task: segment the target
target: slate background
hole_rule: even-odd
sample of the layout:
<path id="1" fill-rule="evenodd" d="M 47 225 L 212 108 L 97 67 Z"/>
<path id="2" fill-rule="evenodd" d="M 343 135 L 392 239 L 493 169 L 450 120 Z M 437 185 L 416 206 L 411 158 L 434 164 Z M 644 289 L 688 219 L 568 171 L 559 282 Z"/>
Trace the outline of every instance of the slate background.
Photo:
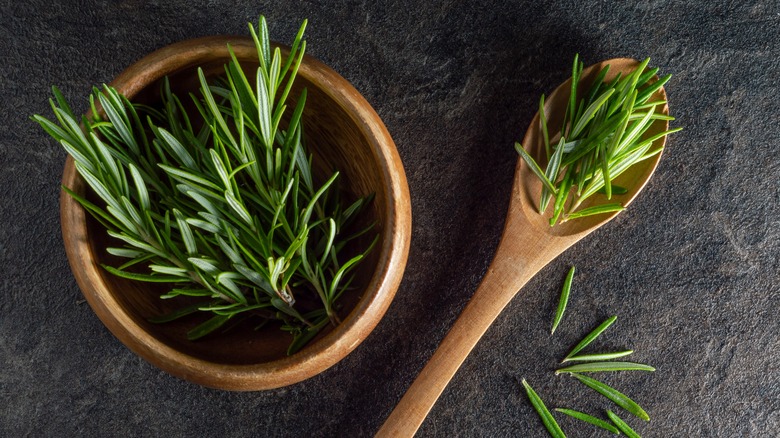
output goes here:
<path id="1" fill-rule="evenodd" d="M 446 2 L 208 1 L 0 1 L 0 6 L 0 384 L 0 436 L 370 436 L 377 430 L 454 321 L 485 272 L 502 230 L 516 158 L 511 143 L 523 135 L 539 96 L 566 79 L 575 52 L 588 64 L 617 56 L 645 57 L 674 76 L 668 86 L 671 110 L 685 130 L 671 138 L 656 175 L 631 209 L 547 266 L 504 311 L 457 374 L 421 428 L 418 436 L 544 436 L 543 427 L 521 391 L 520 378 L 527 377 L 549 404 L 600 411 L 610 405 L 580 385 L 551 373 L 568 348 L 609 314 L 620 318 L 598 344 L 599 348 L 634 348 L 636 360 L 656 365 L 656 374 L 618 374 L 605 379 L 644 405 L 653 419 L 648 425 L 624 415 L 642 436 L 780 436 L 779 208 L 780 140 L 777 99 L 780 74 L 780 7 L 776 1 L 660 1 Z M 60 236 L 57 199 L 64 152 L 27 118 L 33 113 L 46 113 L 50 85 L 57 83 L 72 102 L 83 102 L 92 85 L 106 82 L 148 52 L 182 39 L 215 34 L 242 34 L 259 13 L 267 15 L 274 40 L 289 41 L 303 18 L 309 17 L 309 52 L 349 79 L 377 110 L 397 143 L 411 187 L 414 223 L 409 267 L 391 309 L 372 335 L 351 355 L 324 374 L 294 386 L 268 392 L 230 393 L 203 388 L 166 375 L 131 353 L 108 332 L 85 303 L 68 267 Z M 547 334 L 562 279 L 572 263 L 579 269 L 568 313 L 555 338 Z M 597 430 L 561 418 L 570 436 L 597 436 Z"/>

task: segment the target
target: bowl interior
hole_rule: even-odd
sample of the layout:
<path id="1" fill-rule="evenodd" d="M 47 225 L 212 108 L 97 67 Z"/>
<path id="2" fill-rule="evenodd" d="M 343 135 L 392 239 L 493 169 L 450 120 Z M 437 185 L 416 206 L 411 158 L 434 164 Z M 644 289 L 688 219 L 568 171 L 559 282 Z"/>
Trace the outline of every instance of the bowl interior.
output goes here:
<path id="1" fill-rule="evenodd" d="M 336 169 L 340 172 L 339 185 L 347 201 L 374 193 L 374 201 L 354 226 L 356 230 L 375 222 L 374 234 L 364 236 L 346 251 L 356 253 L 378 235 L 378 241 L 373 250 L 357 269 L 353 288 L 342 294 L 338 313 L 343 322 L 337 327 L 328 326 L 319 336 L 291 358 L 285 352 L 293 337 L 280 330 L 278 325 L 270 324 L 258 330 L 248 323 L 224 333 L 213 334 L 195 342 L 186 339 L 186 332 L 206 318 L 198 315 L 163 324 L 150 323 L 146 319 L 167 313 L 186 304 L 185 299 L 161 300 L 158 296 L 168 290 L 166 286 L 132 281 L 114 276 L 99 268 L 99 264 L 117 265 L 122 262 L 105 251 L 106 246 L 116 246 L 100 224 L 89 216 L 85 216 L 85 243 L 93 259 L 91 265 L 100 281 L 86 287 L 80 282 L 83 290 L 92 288 L 97 295 L 108 294 L 126 316 L 153 340 L 172 350 L 197 360 L 225 365 L 246 365 L 288 363 L 302 357 L 315 355 L 334 344 L 361 318 L 375 319 L 368 330 L 376 324 L 394 295 L 396 285 L 386 286 L 387 269 L 393 244 L 395 213 L 391 207 L 395 201 L 388 166 L 367 124 L 357 115 L 352 105 L 368 105 L 361 97 L 358 104 L 344 100 L 355 89 L 339 90 L 339 84 L 328 83 L 330 76 L 320 74 L 324 65 L 307 58 L 299 71 L 288 108 L 290 113 L 302 89 L 306 87 L 308 95 L 303 118 L 305 142 L 312 155 L 316 175 L 330 175 Z M 207 76 L 221 75 L 228 54 L 217 45 L 215 49 L 192 53 L 184 61 L 171 58 L 173 65 L 166 65 L 145 76 L 123 74 L 113 84 L 132 101 L 151 104 L 159 100 L 160 79 L 165 73 L 169 76 L 173 90 L 178 93 L 194 91 L 198 88 L 197 68 L 202 67 Z M 244 69 L 253 72 L 257 65 L 257 56 L 254 47 L 245 40 L 233 41 L 233 48 Z M 77 176 L 73 181 L 63 181 L 77 191 L 87 191 Z M 100 313 L 96 312 L 127 345 L 128 343 Z M 379 312 L 367 310 L 382 301 Z M 318 366 L 324 370 L 336 360 L 331 360 Z M 303 378 L 322 370 L 310 370 Z M 63 233 L 70 232 L 63 220 Z"/>

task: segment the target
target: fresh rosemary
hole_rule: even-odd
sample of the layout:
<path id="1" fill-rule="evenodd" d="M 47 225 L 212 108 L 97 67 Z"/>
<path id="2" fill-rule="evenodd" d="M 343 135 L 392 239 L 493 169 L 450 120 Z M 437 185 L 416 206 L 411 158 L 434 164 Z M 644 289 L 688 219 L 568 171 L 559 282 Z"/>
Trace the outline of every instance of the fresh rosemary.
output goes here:
<path id="1" fill-rule="evenodd" d="M 607 415 L 620 430 L 629 438 L 641 438 L 639 434 L 634 431 L 627 423 L 614 413 L 610 410 L 607 410 Z"/>
<path id="2" fill-rule="evenodd" d="M 613 433 L 614 434 L 620 434 L 620 431 L 616 427 L 609 423 L 596 417 L 584 413 L 579 411 L 568 409 L 560 408 L 556 408 L 555 411 L 565 414 L 580 420 L 594 425 L 598 427 Z"/>
<path id="3" fill-rule="evenodd" d="M 635 402 L 627 396 L 606 384 L 597 380 L 581 374 L 574 373 L 571 375 L 587 386 L 603 395 L 605 397 L 613 402 L 620 407 L 626 410 L 636 416 L 646 421 L 650 420 L 649 415 Z"/>
<path id="4" fill-rule="evenodd" d="M 617 320 L 617 316 L 616 315 L 609 318 L 603 322 L 597 327 L 582 339 L 567 355 L 562 362 L 569 360 L 577 353 L 586 347 L 597 338 L 597 337 Z"/>
<path id="5" fill-rule="evenodd" d="M 567 305 L 571 289 L 571 287 L 576 267 L 572 266 L 569 271 L 565 279 L 555 316 L 553 322 L 551 331 L 551 335 L 553 334 L 561 321 Z"/>
<path id="6" fill-rule="evenodd" d="M 103 266 L 110 273 L 137 281 L 171 283 L 171 289 L 160 298 L 188 303 L 176 311 L 153 320 L 163 322 L 199 312 L 209 316 L 189 331 L 188 338 L 195 340 L 219 329 L 229 322 L 255 317 L 260 325 L 273 320 L 294 336 L 287 354 L 297 351 L 329 323 L 338 324 L 337 301 L 353 280 L 355 267 L 371 249 L 373 243 L 347 255 L 345 244 L 372 227 L 348 234 L 355 219 L 371 198 L 360 198 L 350 204 L 340 198 L 336 172 L 323 182 L 316 180 L 312 170 L 313 157 L 305 149 L 302 117 L 307 91 L 303 90 L 290 110 L 288 97 L 306 49 L 304 20 L 285 59 L 278 48 L 271 50 L 266 19 L 261 16 L 257 28 L 249 26 L 258 54 L 259 66 L 254 77 L 247 77 L 232 50 L 224 75 L 210 81 L 199 68 L 200 91 L 189 96 L 197 111 L 188 112 L 182 99 L 172 93 L 167 77 L 163 84 L 161 107 L 135 105 L 111 87 L 94 88 L 90 98 L 91 116 L 78 119 L 56 87 L 51 105 L 57 122 L 38 115 L 32 117 L 74 157 L 76 169 L 99 200 L 92 202 L 66 187 L 62 188 L 106 227 L 115 244 L 106 251 L 128 261 L 120 266 Z"/>
<path id="7" fill-rule="evenodd" d="M 565 435 L 560 427 L 543 401 L 525 379 L 522 379 L 522 383 L 526 391 L 528 397 L 548 431 L 553 438 L 565 438 Z"/>
<path id="8" fill-rule="evenodd" d="M 600 372 L 629 371 L 646 371 L 651 372 L 656 371 L 654 367 L 645 364 L 630 362 L 592 361 L 590 362 L 581 364 L 573 365 L 559 369 L 555 371 L 556 375 L 564 373 Z"/>
<path id="9" fill-rule="evenodd" d="M 539 211 L 544 213 L 553 199 L 553 210 L 550 225 L 581 217 L 618 211 L 624 208 L 620 203 L 601 204 L 577 210 L 584 201 L 601 190 L 609 201 L 613 194 L 625 193 L 625 189 L 613 185 L 612 181 L 630 167 L 661 152 L 662 148 L 652 148 L 655 141 L 682 128 L 674 128 L 646 138 L 645 133 L 656 120 L 674 120 L 674 118 L 655 111 L 667 101 L 650 101 L 651 96 L 669 80 L 671 74 L 654 81 L 658 68 L 646 70 L 649 59 L 644 60 L 631 74 L 604 82 L 609 66 L 601 70 L 591 88 L 583 94 L 578 90 L 583 65 L 576 55 L 573 63 L 570 96 L 561 127 L 556 133 L 548 131 L 548 117 L 544 109 L 545 95 L 540 98 L 539 114 L 547 164 L 544 171 L 520 143 L 515 143 L 515 149 L 542 183 Z"/>

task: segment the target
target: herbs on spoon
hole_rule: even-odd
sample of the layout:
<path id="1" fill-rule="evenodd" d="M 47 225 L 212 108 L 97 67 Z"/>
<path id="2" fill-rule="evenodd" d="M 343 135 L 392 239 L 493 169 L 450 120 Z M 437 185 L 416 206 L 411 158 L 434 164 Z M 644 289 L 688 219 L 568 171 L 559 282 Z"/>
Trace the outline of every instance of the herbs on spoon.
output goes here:
<path id="1" fill-rule="evenodd" d="M 584 91 L 579 88 L 583 65 L 576 55 L 573 63 L 570 95 L 560 128 L 549 129 L 550 115 L 545 113 L 545 96 L 540 97 L 539 117 L 544 146 L 543 157 L 547 162 L 544 170 L 520 143 L 515 143 L 515 149 L 531 170 L 542 183 L 539 212 L 543 214 L 552 202 L 553 210 L 549 222 L 551 227 L 557 223 L 592 215 L 609 213 L 624 210 L 620 202 L 598 203 L 589 207 L 580 208 L 585 200 L 598 193 L 602 192 L 608 202 L 616 194 L 626 193 L 626 189 L 613 184 L 614 180 L 629 168 L 660 153 L 663 147 L 652 147 L 656 141 L 682 128 L 674 128 L 649 136 L 645 134 L 656 121 L 670 121 L 675 119 L 662 113 L 667 101 L 650 99 L 672 76 L 668 75 L 656 79 L 657 68 L 647 69 L 649 59 L 644 60 L 633 72 L 623 77 L 619 76 L 608 82 L 604 81 L 609 69 L 609 65 L 602 69 L 589 89 Z"/>

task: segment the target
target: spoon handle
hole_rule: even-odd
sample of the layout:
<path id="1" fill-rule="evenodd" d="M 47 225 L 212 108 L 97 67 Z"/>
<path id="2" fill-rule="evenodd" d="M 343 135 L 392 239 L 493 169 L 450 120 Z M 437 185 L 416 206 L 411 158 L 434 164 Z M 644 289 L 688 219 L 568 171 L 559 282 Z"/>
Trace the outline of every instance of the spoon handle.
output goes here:
<path id="1" fill-rule="evenodd" d="M 386 421 L 377 433 L 376 437 L 409 437 L 413 436 L 451 379 L 479 340 L 508 303 L 515 296 L 522 286 L 561 251 L 533 251 L 532 248 L 545 248 L 546 242 L 537 241 L 528 242 L 502 242 L 485 276 L 471 299 L 428 363 L 407 391 Z M 517 251 L 518 245 L 531 244 L 522 251 Z"/>

